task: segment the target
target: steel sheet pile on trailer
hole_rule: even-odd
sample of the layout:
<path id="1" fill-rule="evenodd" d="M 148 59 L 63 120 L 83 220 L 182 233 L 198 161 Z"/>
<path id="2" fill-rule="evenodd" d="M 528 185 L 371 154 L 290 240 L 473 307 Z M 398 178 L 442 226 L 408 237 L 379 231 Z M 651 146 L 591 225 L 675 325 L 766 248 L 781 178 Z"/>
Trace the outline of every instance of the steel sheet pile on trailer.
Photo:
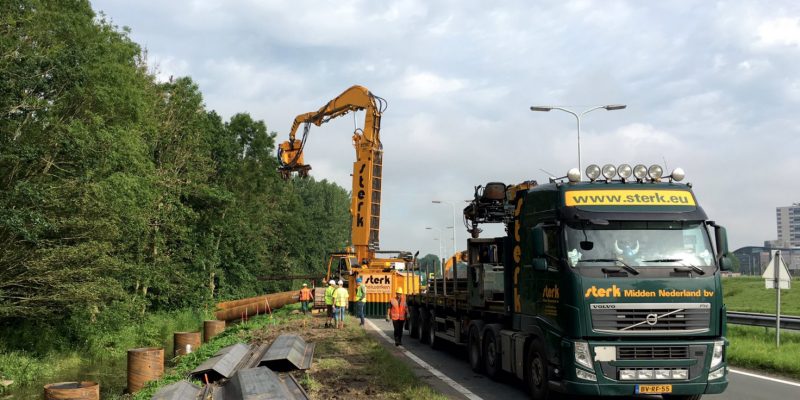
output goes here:
<path id="1" fill-rule="evenodd" d="M 169 385 L 163 388 L 152 397 L 153 400 L 197 400 L 211 394 L 214 400 L 249 400 L 288 399 L 305 400 L 309 397 L 292 375 L 276 373 L 310 368 L 315 347 L 314 343 L 307 343 L 298 335 L 285 334 L 280 336 L 268 346 L 264 344 L 251 346 L 243 343 L 239 343 L 223 348 L 192 371 L 189 377 L 203 382 L 207 379 L 210 385 L 202 389 L 186 380 Z"/>

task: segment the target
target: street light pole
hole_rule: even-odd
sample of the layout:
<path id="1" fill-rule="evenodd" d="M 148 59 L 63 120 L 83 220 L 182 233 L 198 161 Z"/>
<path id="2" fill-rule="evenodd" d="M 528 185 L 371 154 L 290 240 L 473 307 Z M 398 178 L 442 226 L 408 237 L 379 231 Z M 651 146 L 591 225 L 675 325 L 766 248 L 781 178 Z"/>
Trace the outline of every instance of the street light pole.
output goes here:
<path id="1" fill-rule="evenodd" d="M 452 224 L 453 232 L 453 253 L 451 254 L 455 255 L 457 251 L 457 244 L 455 224 L 456 218 L 456 210 L 454 202 L 437 200 L 432 200 L 432 203 L 437 204 L 447 204 L 451 207 L 453 214 L 453 226 Z"/>
<path id="2" fill-rule="evenodd" d="M 424 229 L 429 230 L 438 230 L 439 232 L 439 238 L 434 238 L 434 240 L 438 240 L 439 241 L 439 245 L 438 252 L 439 260 L 441 261 L 443 257 L 442 254 L 443 254 L 442 249 L 444 245 L 443 244 L 443 233 L 441 228 L 427 227 Z"/>
<path id="3" fill-rule="evenodd" d="M 554 109 L 566 112 L 572 115 L 576 118 L 577 125 L 578 169 L 581 170 L 581 150 L 580 141 L 581 119 L 585 114 L 598 109 L 606 109 L 607 111 L 611 111 L 624 109 L 628 106 L 621 104 L 611 104 L 609 105 L 605 105 L 593 107 L 584 111 L 579 114 L 574 111 L 562 107 L 554 106 L 531 106 L 529 110 L 533 111 L 548 112 Z"/>

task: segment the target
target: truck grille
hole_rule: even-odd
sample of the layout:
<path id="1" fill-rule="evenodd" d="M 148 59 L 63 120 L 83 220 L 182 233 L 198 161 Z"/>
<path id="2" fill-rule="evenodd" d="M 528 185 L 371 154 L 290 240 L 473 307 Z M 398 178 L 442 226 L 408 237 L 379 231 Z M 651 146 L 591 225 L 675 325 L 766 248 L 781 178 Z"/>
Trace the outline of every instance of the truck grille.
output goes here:
<path id="1" fill-rule="evenodd" d="M 617 360 L 656 360 L 679 359 L 689 359 L 689 350 L 688 346 L 617 346 Z"/>
<path id="2" fill-rule="evenodd" d="M 708 332 L 710 323 L 710 303 L 641 303 L 637 304 L 621 303 L 600 303 L 591 305 L 591 315 L 593 329 L 598 332 L 621 334 L 642 334 L 660 332 L 678 332 L 697 333 Z"/>

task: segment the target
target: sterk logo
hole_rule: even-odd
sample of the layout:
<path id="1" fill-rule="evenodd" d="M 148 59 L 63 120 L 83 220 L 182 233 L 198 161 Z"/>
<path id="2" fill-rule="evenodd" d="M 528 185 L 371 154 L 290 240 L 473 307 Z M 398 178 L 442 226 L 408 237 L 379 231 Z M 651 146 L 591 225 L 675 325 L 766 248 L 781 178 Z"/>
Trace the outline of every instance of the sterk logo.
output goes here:
<path id="1" fill-rule="evenodd" d="M 585 294 L 585 298 L 593 297 L 598 298 L 617 297 L 621 297 L 621 291 L 615 284 L 610 287 L 606 288 L 598 288 L 593 285 L 592 287 L 588 288 Z"/>

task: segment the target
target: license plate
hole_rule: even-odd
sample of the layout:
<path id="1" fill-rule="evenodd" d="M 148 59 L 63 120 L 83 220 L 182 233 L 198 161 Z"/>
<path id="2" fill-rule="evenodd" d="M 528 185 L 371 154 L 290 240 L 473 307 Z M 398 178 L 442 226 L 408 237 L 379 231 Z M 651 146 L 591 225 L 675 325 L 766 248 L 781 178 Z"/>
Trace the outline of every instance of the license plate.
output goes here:
<path id="1" fill-rule="evenodd" d="M 672 385 L 636 385 L 635 390 L 635 394 L 655 394 L 672 393 Z"/>

